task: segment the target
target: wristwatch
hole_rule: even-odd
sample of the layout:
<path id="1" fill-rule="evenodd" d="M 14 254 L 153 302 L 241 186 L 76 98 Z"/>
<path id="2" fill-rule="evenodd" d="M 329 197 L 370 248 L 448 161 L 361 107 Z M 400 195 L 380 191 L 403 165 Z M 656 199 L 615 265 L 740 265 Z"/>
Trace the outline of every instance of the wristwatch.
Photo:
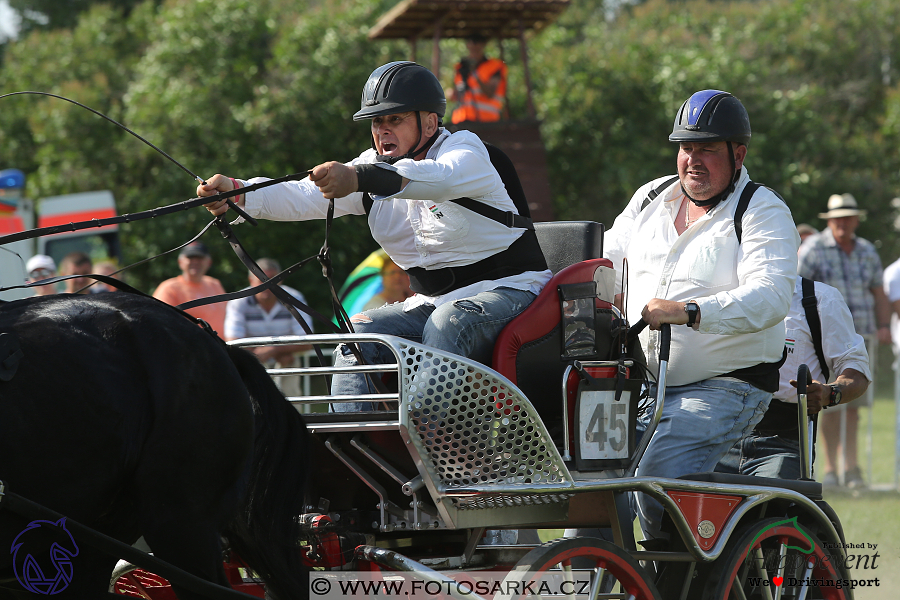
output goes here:
<path id="1" fill-rule="evenodd" d="M 687 327 L 693 328 L 697 320 L 700 310 L 698 304 L 695 302 L 687 302 L 684 306 L 684 310 L 688 316 L 688 321 L 686 324 Z"/>
<path id="2" fill-rule="evenodd" d="M 832 407 L 837 405 L 841 403 L 842 397 L 842 393 L 840 389 L 837 385 L 832 384 L 828 387 L 830 387 L 830 402 L 826 408 Z"/>

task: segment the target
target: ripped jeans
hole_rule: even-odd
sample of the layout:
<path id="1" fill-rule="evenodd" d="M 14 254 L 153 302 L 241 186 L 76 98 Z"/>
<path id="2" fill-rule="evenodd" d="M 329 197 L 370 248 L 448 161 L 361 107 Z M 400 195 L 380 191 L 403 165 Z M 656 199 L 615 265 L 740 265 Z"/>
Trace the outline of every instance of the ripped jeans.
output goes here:
<path id="1" fill-rule="evenodd" d="M 423 305 L 403 313 L 403 303 L 395 303 L 364 312 L 371 322 L 352 322 L 356 333 L 374 333 L 394 335 L 444 351 L 463 356 L 485 364 L 490 364 L 495 340 L 504 326 L 526 309 L 536 296 L 532 292 L 503 287 L 447 303 L 436 308 L 432 305 Z M 357 395 L 375 392 L 365 375 L 343 374 L 333 376 L 332 395 Z M 395 362 L 394 354 L 382 344 L 360 344 L 360 349 L 366 361 L 372 364 Z M 375 411 L 375 402 L 332 403 L 331 408 L 333 412 Z M 342 344 L 335 349 L 334 366 L 352 366 L 357 364 L 356 358 L 346 346 Z"/>

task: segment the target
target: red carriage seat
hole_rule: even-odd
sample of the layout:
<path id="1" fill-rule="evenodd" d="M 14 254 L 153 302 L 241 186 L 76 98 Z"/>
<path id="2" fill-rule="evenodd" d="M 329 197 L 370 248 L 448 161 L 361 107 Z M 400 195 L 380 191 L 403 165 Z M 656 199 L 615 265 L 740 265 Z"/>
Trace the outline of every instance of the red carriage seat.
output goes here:
<path id="1" fill-rule="evenodd" d="M 519 387 L 535 407 L 550 430 L 561 425 L 562 377 L 567 364 L 562 358 L 562 341 L 561 312 L 558 285 L 565 284 L 592 282 L 598 267 L 613 268 L 609 259 L 598 258 L 602 255 L 603 226 L 597 222 L 568 222 L 535 223 L 536 233 L 549 266 L 556 273 L 534 302 L 521 314 L 503 329 L 495 344 L 492 362 L 493 368 Z M 596 299 L 595 306 L 601 310 L 610 310 L 610 304 Z"/>

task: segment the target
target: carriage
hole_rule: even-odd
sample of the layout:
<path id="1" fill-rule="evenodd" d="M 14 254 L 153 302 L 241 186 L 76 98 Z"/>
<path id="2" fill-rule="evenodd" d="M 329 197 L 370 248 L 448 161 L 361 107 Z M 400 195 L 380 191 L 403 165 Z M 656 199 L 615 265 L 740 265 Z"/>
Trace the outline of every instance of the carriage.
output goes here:
<path id="1" fill-rule="evenodd" d="M 438 585 L 492 575 L 502 584 L 481 597 L 510 597 L 535 590 L 524 585 L 554 575 L 587 583 L 581 588 L 569 587 L 562 595 L 596 598 L 685 599 L 772 598 L 851 598 L 840 521 L 823 499 L 821 485 L 810 478 L 804 393 L 798 403 L 805 478 L 793 481 L 702 472 L 673 479 L 634 476 L 649 435 L 638 440 L 636 420 L 645 407 L 640 395 L 649 387 L 642 357 L 627 340 L 627 324 L 612 303 L 613 265 L 602 257 L 603 226 L 590 222 L 536 223 L 536 231 L 554 277 L 533 304 L 506 327 L 497 341 L 491 367 L 393 336 L 340 334 L 238 340 L 234 345 L 374 343 L 386 346 L 396 359 L 392 364 L 272 370 L 273 375 L 319 376 L 348 370 L 367 373 L 385 384 L 366 397 L 302 396 L 287 399 L 303 408 L 312 441 L 312 464 L 317 465 L 306 511 L 301 517 L 305 563 L 316 577 L 338 576 L 349 569 L 384 579 L 404 574 Z M 650 495 L 665 507 L 664 529 L 671 535 L 666 547 L 641 547 L 635 540 L 630 498 L 635 491 Z M 149 575 L 123 564 L 113 577 L 112 589 L 121 594 L 154 598 L 172 597 Z M 662 329 L 656 395 L 648 430 L 652 432 L 661 415 L 668 348 Z M 376 401 L 383 409 L 364 413 L 327 413 L 327 404 L 347 401 Z M 262 587 L 252 582 L 236 558 L 226 563 L 237 588 L 262 596 Z M 540 529 L 566 529 L 576 535 L 541 543 L 534 532 Z M 519 543 L 503 543 L 503 531 L 518 531 Z M 464 595 L 448 584 L 448 596 L 477 598 L 479 594 Z"/>

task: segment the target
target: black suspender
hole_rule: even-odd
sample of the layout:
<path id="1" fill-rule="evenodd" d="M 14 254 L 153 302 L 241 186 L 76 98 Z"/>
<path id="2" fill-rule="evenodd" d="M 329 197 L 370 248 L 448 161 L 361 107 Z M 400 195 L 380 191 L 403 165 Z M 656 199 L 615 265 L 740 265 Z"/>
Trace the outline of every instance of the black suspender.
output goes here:
<path id="1" fill-rule="evenodd" d="M 643 210 L 654 199 L 661 193 L 670 186 L 677 180 L 678 180 L 678 176 L 674 176 L 661 184 L 652 190 L 650 192 L 643 202 L 639 212 Z"/>
<path id="2" fill-rule="evenodd" d="M 751 199 L 756 190 L 761 186 L 753 181 L 747 183 L 738 201 L 733 218 L 735 231 L 739 245 L 742 239 L 742 218 L 748 207 Z"/>
<path id="3" fill-rule="evenodd" d="M 487 142 L 483 142 L 492 165 L 497 172 L 517 210 L 518 214 L 512 211 L 505 211 L 467 197 L 448 200 L 471 211 L 500 223 L 510 228 L 521 228 L 534 231 L 533 221 L 530 217 L 530 210 L 519 178 L 514 165 L 511 160 L 502 150 Z M 363 193 L 363 205 L 366 215 L 370 214 L 374 201 L 369 193 Z"/>
<path id="4" fill-rule="evenodd" d="M 802 299 L 802 304 L 810 331 L 817 357 L 825 378 L 825 382 L 829 381 L 830 371 L 827 365 L 822 344 L 822 333 L 821 324 L 817 307 L 817 301 L 814 288 L 814 282 L 807 278 L 801 277 Z"/>
<path id="5" fill-rule="evenodd" d="M 756 190 L 762 187 L 761 184 L 750 181 L 744 188 L 738 201 L 733 218 L 736 236 L 740 245 L 742 238 L 742 219 Z M 677 176 L 667 180 L 652 190 L 642 203 L 640 211 L 647 207 L 651 202 L 655 198 L 677 180 Z M 767 188 L 783 201 L 785 200 L 775 191 Z"/>

